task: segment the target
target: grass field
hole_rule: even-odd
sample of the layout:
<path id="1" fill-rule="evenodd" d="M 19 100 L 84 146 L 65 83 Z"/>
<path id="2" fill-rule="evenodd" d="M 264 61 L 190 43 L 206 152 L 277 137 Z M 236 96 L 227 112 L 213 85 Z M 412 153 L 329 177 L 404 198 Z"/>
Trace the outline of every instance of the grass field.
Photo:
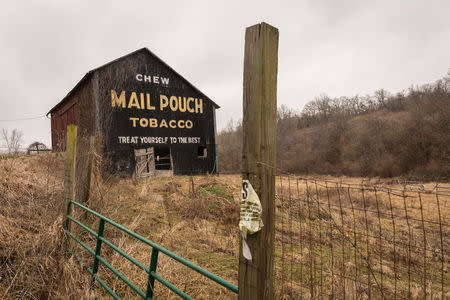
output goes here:
<path id="1" fill-rule="evenodd" d="M 305 180 L 294 177 L 277 178 L 275 263 L 276 269 L 276 298 L 343 298 L 356 299 L 371 298 L 408 298 L 409 291 L 411 298 L 448 298 L 449 272 L 449 227 L 450 206 L 443 196 L 439 205 L 441 219 L 439 223 L 436 196 L 423 192 L 419 200 L 417 191 L 401 192 L 402 186 L 388 179 L 375 182 L 361 190 L 361 178 L 344 178 L 322 177 Z M 239 241 L 238 226 L 241 180 L 239 175 L 221 175 L 217 176 L 186 176 L 153 178 L 138 180 L 127 178 L 94 176 L 89 207 L 130 229 L 231 282 L 237 284 Z M 61 245 L 63 238 L 61 227 L 61 205 L 63 182 L 63 157 L 57 154 L 0 159 L 0 299 L 28 298 L 33 299 L 90 299 L 89 278 L 74 259 L 69 259 Z M 234 299 L 232 293 L 167 257 L 160 256 L 157 272 L 196 299 Z M 105 227 L 106 238 L 144 264 L 149 265 L 151 248 L 109 227 Z M 105 246 L 101 252 L 112 265 L 144 290 L 148 278 L 145 273 Z M 104 268 L 100 268 L 99 275 L 124 299 L 133 299 L 137 297 L 130 288 Z M 176 299 L 173 293 L 161 285 L 156 284 L 155 299 Z M 94 249 L 95 240 L 80 231 L 81 238 Z M 75 250 L 90 264 L 92 260 L 80 247 Z M 86 222 L 95 230 L 99 220 L 88 218 Z M 399 191 L 390 193 L 382 188 L 388 187 Z M 98 286 L 94 293 L 106 295 Z M 445 283 L 444 296 L 441 292 L 441 283 Z M 432 189 L 432 183 L 427 183 L 424 189 Z M 80 217 L 81 211 L 75 209 L 74 214 Z M 351 184 L 338 186 L 340 181 Z"/>
<path id="2" fill-rule="evenodd" d="M 390 180 L 380 181 L 375 184 L 361 184 L 362 179 L 352 178 L 339 179 L 333 178 L 302 179 L 284 177 L 277 180 L 276 262 L 279 298 L 338 298 L 361 299 L 369 298 L 380 299 L 438 299 L 450 297 L 449 291 L 450 277 L 448 273 L 450 254 L 449 233 L 450 196 L 433 192 L 433 184 L 427 183 L 422 190 L 405 189 Z"/>

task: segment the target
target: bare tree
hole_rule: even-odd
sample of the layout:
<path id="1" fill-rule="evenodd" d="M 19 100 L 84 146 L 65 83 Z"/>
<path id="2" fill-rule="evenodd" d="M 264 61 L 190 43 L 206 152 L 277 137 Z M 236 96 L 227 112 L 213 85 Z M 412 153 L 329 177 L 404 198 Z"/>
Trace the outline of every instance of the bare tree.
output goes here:
<path id="1" fill-rule="evenodd" d="M 7 129 L 3 129 L 2 132 L 2 138 L 6 144 L 8 150 L 8 154 L 18 154 L 23 142 L 23 133 L 17 129 L 13 129 L 10 135 Z"/>
<path id="2" fill-rule="evenodd" d="M 385 108 L 387 99 L 388 99 L 389 95 L 389 94 L 386 90 L 382 89 L 378 89 L 380 90 L 375 91 L 375 96 L 377 107 L 377 109 L 381 109 Z"/>

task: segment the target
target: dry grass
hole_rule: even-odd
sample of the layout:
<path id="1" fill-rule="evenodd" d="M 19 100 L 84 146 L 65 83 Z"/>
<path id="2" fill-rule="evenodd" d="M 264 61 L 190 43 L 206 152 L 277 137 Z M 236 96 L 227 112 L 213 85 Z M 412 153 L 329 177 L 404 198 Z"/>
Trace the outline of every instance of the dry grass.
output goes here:
<path id="1" fill-rule="evenodd" d="M 363 200 L 360 189 L 326 189 L 324 180 L 340 181 L 332 177 L 321 177 L 317 184 L 300 182 L 298 189 L 295 181 L 277 180 L 277 205 L 275 261 L 277 298 L 310 298 L 311 291 L 317 299 L 320 293 L 337 298 L 359 299 L 367 298 L 369 283 L 372 297 L 381 298 L 381 290 L 388 299 L 396 294 L 397 298 L 405 298 L 409 289 L 412 298 L 423 298 L 425 290 L 428 298 L 440 297 L 440 259 L 444 253 L 444 284 L 449 283 L 449 252 L 448 227 L 444 228 L 443 248 L 440 243 L 439 226 L 432 222 L 437 222 L 437 201 L 429 194 L 422 194 L 422 206 L 414 191 L 404 204 L 403 197 L 391 194 L 395 225 L 396 241 L 394 251 L 391 207 L 386 193 L 379 192 L 375 198 L 374 190 L 366 190 Z M 98 169 L 93 179 L 88 206 L 109 218 L 232 283 L 237 284 L 239 242 L 238 227 L 241 177 L 237 175 L 153 178 L 139 180 L 99 175 Z M 64 237 L 61 230 L 62 167 L 63 159 L 61 155 L 49 154 L 38 156 L 0 159 L 0 299 L 80 299 L 94 297 L 89 292 L 90 278 L 77 262 L 68 258 L 61 245 Z M 157 273 L 196 299 L 235 299 L 235 294 L 160 253 Z M 149 266 L 151 248 L 106 224 L 105 238 L 145 265 Z M 129 278 L 142 290 L 146 290 L 147 274 L 103 244 L 102 254 L 112 265 Z M 124 299 L 137 299 L 137 295 L 124 283 L 104 267 L 100 267 L 98 275 Z M 157 282 L 154 299 L 177 299 L 174 293 Z M 74 224 L 72 228 L 90 248 L 95 248 L 95 240 Z M 90 268 L 93 259 L 87 252 L 73 243 L 74 250 Z M 441 208 L 442 223 L 449 224 L 450 206 L 443 198 Z M 388 180 L 373 180 L 369 183 L 398 189 L 403 187 Z M 96 231 L 99 219 L 88 217 L 83 221 Z M 342 178 L 343 183 L 359 184 L 362 178 Z M 94 294 L 107 299 L 105 292 L 98 284 Z M 78 218 L 83 218 L 81 210 L 75 208 L 73 214 Z M 409 217 L 409 228 L 405 218 L 405 211 Z M 424 188 L 432 188 L 433 184 L 429 182 Z M 366 267 L 369 260 L 372 271 Z M 374 273 L 369 281 L 369 272 Z M 365 204 L 367 212 L 361 210 Z M 425 222 L 422 227 L 422 214 Z"/>
<path id="2" fill-rule="evenodd" d="M 240 195 L 240 178 L 236 176 L 178 176 L 145 179 L 139 180 L 112 178 L 107 180 L 95 178 L 92 187 L 92 195 L 88 206 L 124 226 L 209 271 L 237 285 L 238 253 L 238 226 Z M 233 299 L 236 295 L 203 276 L 168 257 L 160 253 L 158 261 L 157 273 L 182 290 L 197 299 Z M 152 248 L 108 225 L 104 228 L 106 238 L 144 265 L 149 266 L 151 249 Z M 102 253 L 112 265 L 129 278 L 142 290 L 146 291 L 147 274 L 141 270 L 104 244 Z M 101 266 L 99 274 L 119 296 L 128 299 L 138 299 L 137 294 L 121 280 L 105 268 Z M 178 299 L 178 297 L 167 288 L 157 283 L 155 289 L 155 299 Z M 95 248 L 95 240 L 83 234 L 81 229 L 74 225 L 74 229 L 91 248 Z M 87 252 L 78 247 L 76 253 L 83 255 L 83 261 L 91 261 Z M 92 229 L 97 229 L 98 219 L 90 218 L 87 221 Z M 75 209 L 73 214 L 78 215 L 82 213 L 79 209 Z M 105 295 L 103 289 L 97 288 L 98 293 Z"/>
<path id="3" fill-rule="evenodd" d="M 88 299 L 92 298 L 87 289 L 89 279 L 76 263 L 71 259 L 67 259 L 66 252 L 62 248 L 63 234 L 61 229 L 62 163 L 61 156 L 55 155 L 44 155 L 31 157 L 24 156 L 16 157 L 4 157 L 0 159 L 0 299 Z"/>
<path id="4" fill-rule="evenodd" d="M 320 178 L 297 181 L 297 178 L 279 177 L 277 183 L 276 260 L 277 282 L 277 294 L 279 298 L 337 298 L 360 299 L 372 298 L 379 299 L 409 298 L 416 299 L 438 299 L 450 297 L 450 277 L 448 273 L 450 265 L 450 246 L 448 239 L 450 232 L 450 197 L 444 195 L 436 196 L 434 192 L 403 191 L 401 186 L 388 180 L 376 182 L 377 188 L 373 185 L 359 186 L 361 178 L 345 179 L 351 184 L 342 184 L 335 178 Z M 431 189 L 435 184 L 426 182 L 425 187 Z"/>

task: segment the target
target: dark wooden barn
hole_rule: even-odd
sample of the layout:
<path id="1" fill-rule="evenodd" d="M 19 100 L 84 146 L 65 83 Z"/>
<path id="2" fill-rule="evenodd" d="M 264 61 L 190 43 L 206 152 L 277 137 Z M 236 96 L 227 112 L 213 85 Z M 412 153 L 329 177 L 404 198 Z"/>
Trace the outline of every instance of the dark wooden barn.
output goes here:
<path id="1" fill-rule="evenodd" d="M 67 124 L 78 125 L 77 158 L 77 170 L 84 167 L 84 157 L 88 150 L 90 136 L 97 136 L 101 142 L 99 147 L 104 157 L 108 158 L 113 169 L 143 177 L 157 175 L 184 175 L 214 173 L 218 171 L 215 116 L 215 110 L 220 107 L 149 50 L 143 48 L 88 72 L 68 94 L 55 106 L 49 112 L 51 119 L 52 147 L 54 151 L 64 151 Z"/>

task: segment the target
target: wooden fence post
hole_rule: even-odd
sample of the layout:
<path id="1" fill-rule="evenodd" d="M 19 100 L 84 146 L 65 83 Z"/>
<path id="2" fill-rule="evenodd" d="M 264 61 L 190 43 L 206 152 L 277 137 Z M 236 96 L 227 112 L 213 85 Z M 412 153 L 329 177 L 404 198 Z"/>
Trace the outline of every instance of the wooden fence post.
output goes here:
<path id="1" fill-rule="evenodd" d="M 96 145 L 96 136 L 91 136 L 90 139 L 90 145 L 89 149 L 87 165 L 86 186 L 84 187 L 83 204 L 87 203 L 90 197 L 90 191 L 92 175 L 93 163 L 93 159 L 95 151 Z"/>
<path id="2" fill-rule="evenodd" d="M 249 180 L 260 199 L 262 207 L 262 218 L 264 225 L 261 231 L 246 237 L 253 259 L 247 261 L 242 255 L 242 240 L 240 244 L 239 273 L 239 299 L 274 299 L 274 246 L 275 192 L 276 144 L 277 76 L 278 54 L 278 29 L 265 23 L 261 23 L 250 27 L 246 29 L 245 40 L 243 110 L 243 167 L 242 174 L 243 180 Z"/>
<path id="3" fill-rule="evenodd" d="M 71 210 L 69 205 L 68 205 L 71 200 L 74 200 L 75 192 L 75 170 L 76 156 L 77 130 L 77 126 L 73 125 L 68 125 L 67 128 L 66 151 L 66 158 L 64 188 L 64 198 L 62 212 L 63 210 L 63 227 L 70 230 L 70 222 L 67 222 L 67 214 L 70 214 Z"/>

